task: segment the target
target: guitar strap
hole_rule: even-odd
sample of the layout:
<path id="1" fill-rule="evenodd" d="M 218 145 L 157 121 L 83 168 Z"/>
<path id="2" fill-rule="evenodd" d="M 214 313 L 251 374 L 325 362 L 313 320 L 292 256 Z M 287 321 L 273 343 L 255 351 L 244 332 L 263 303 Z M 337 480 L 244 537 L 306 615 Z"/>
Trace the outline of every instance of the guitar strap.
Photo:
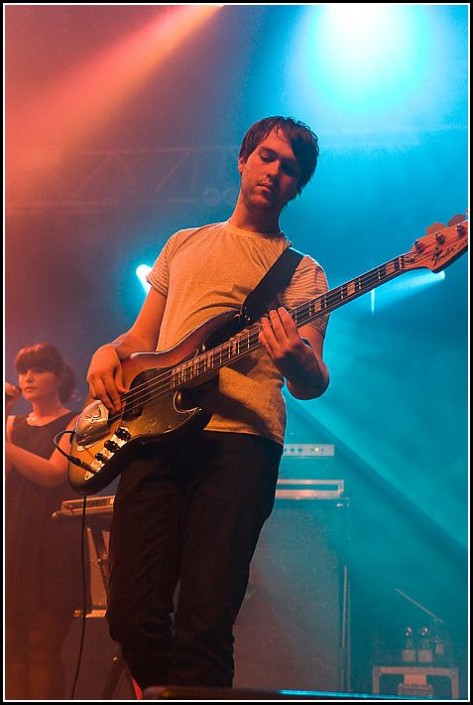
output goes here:
<path id="1" fill-rule="evenodd" d="M 239 315 L 240 323 L 244 327 L 253 323 L 260 319 L 267 311 L 277 293 L 281 291 L 288 285 L 297 266 L 305 254 L 291 247 L 287 247 L 284 251 L 273 264 L 256 287 L 246 298 L 243 304 Z"/>

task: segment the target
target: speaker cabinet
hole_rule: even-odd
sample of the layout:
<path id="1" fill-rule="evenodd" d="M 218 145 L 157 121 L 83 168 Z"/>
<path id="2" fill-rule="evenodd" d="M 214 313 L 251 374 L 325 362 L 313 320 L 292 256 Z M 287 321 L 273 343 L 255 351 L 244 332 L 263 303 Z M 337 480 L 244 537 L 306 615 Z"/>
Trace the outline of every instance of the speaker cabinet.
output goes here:
<path id="1" fill-rule="evenodd" d="M 252 564 L 249 587 L 235 627 L 235 688 L 276 690 L 283 689 L 340 691 L 349 689 L 349 616 L 348 573 L 346 565 L 346 535 L 348 500 L 338 499 L 277 499 L 273 512 L 263 529 Z"/>

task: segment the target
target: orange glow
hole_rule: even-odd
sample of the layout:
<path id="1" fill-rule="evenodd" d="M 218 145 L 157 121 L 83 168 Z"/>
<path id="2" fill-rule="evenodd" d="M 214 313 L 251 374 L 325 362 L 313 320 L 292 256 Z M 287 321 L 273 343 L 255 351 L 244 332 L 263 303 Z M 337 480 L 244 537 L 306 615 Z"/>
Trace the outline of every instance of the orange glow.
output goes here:
<path id="1" fill-rule="evenodd" d="M 38 167 L 44 161 L 43 167 L 52 166 L 64 157 L 66 152 L 76 148 L 80 142 L 104 127 L 110 119 L 116 116 L 120 108 L 173 51 L 177 49 L 191 32 L 195 32 L 221 6 L 209 5 L 205 6 L 170 6 L 163 19 L 162 10 L 156 20 L 78 70 L 63 76 L 55 85 L 35 96 L 30 96 L 27 105 L 7 105 L 7 122 L 6 139 L 8 172 L 30 171 Z"/>

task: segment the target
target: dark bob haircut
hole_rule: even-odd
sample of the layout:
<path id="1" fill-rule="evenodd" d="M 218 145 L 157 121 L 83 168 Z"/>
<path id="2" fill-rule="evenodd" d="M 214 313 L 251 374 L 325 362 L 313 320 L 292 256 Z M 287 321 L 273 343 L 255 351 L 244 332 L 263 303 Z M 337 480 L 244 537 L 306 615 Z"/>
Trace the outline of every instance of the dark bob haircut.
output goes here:
<path id="1" fill-rule="evenodd" d="M 62 403 L 66 402 L 71 396 L 76 386 L 76 378 L 74 373 L 70 366 L 66 364 L 59 350 L 53 345 L 46 343 L 38 343 L 33 345 L 22 348 L 17 354 L 15 360 L 15 368 L 18 374 L 23 374 L 32 369 L 42 370 L 54 372 L 61 378 L 61 382 L 58 388 L 59 396 Z"/>

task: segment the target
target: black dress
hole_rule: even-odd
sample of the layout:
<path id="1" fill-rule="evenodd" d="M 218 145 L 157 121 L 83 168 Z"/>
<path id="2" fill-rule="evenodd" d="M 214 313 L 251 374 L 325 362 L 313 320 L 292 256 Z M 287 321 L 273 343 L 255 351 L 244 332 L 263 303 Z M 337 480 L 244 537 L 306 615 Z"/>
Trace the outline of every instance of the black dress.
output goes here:
<path id="1" fill-rule="evenodd" d="M 67 481 L 55 487 L 45 487 L 29 480 L 12 468 L 6 479 L 5 504 L 6 514 L 5 537 L 6 615 L 8 620 L 17 619 L 23 623 L 28 622 L 40 611 L 47 611 L 58 616 L 73 615 L 74 610 L 82 608 L 83 596 L 81 558 L 81 522 L 71 518 L 55 520 L 51 517 L 60 507 L 63 500 L 78 498 L 77 494 L 70 487 Z M 54 449 L 53 439 L 57 433 L 65 429 L 76 412 L 70 412 L 43 426 L 29 426 L 26 416 L 15 416 L 12 434 L 12 440 L 14 444 L 44 458 L 49 458 Z"/>

